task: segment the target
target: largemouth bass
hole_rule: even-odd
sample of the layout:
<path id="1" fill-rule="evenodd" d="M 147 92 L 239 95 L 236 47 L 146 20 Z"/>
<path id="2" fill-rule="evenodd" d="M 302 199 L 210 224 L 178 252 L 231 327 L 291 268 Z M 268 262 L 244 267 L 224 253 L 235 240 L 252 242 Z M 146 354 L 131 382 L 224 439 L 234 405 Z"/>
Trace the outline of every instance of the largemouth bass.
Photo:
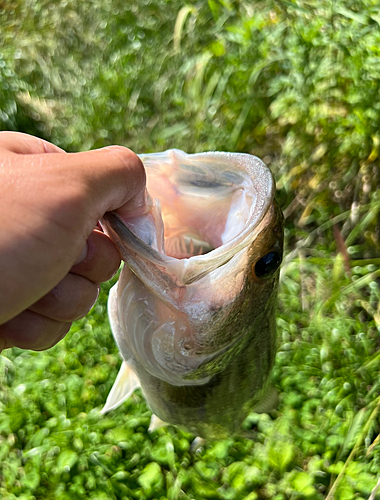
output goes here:
<path id="1" fill-rule="evenodd" d="M 268 382 L 274 362 L 276 343 L 275 315 L 280 266 L 283 248 L 283 217 L 274 199 L 275 185 L 270 171 L 260 159 L 246 154 L 213 152 L 190 155 L 176 149 L 161 153 L 140 156 L 147 171 L 147 188 L 153 200 L 148 214 L 124 220 L 114 213 L 107 214 L 102 222 L 105 231 L 117 245 L 126 264 L 122 270 L 118 283 L 111 291 L 108 304 L 112 331 L 124 361 L 103 411 L 115 408 L 127 398 L 136 387 L 140 387 L 153 413 L 165 422 L 185 426 L 199 437 L 221 438 L 235 433 L 248 413 L 262 405 L 268 390 Z"/>

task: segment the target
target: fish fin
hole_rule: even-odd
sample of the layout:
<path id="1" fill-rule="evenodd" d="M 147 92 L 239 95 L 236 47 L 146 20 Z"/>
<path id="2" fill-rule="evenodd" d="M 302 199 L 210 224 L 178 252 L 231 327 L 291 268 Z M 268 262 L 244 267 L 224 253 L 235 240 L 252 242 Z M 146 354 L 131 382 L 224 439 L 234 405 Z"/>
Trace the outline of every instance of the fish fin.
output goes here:
<path id="1" fill-rule="evenodd" d="M 261 413 L 268 413 L 275 409 L 279 402 L 279 395 L 277 390 L 273 387 L 269 387 L 264 397 L 253 407 L 253 412 L 260 414 Z"/>
<path id="2" fill-rule="evenodd" d="M 150 424 L 148 430 L 148 432 L 152 432 L 159 428 L 169 425 L 167 422 L 165 422 L 158 417 L 154 414 L 153 413 L 151 419 Z"/>
<path id="3" fill-rule="evenodd" d="M 121 405 L 124 401 L 130 397 L 134 390 L 140 387 L 140 383 L 138 377 L 128 364 L 127 362 L 123 361 L 121 367 L 114 384 L 107 398 L 105 405 L 101 411 L 102 414 L 114 409 Z"/>
<path id="4" fill-rule="evenodd" d="M 194 453 L 199 453 L 204 450 L 203 449 L 206 442 L 206 440 L 205 439 L 198 436 L 192 442 L 190 447 L 190 451 Z"/>

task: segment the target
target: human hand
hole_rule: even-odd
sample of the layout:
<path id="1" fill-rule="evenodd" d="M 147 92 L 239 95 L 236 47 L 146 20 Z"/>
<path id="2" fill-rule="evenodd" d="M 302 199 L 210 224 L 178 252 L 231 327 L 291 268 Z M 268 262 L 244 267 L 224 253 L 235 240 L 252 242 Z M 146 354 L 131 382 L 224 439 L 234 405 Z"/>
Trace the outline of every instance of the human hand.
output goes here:
<path id="1" fill-rule="evenodd" d="M 110 279 L 120 265 L 120 255 L 113 243 L 104 233 L 95 228 L 99 219 L 108 211 L 116 210 L 122 215 L 137 215 L 143 212 L 146 204 L 145 173 L 142 163 L 134 153 L 124 147 L 114 146 L 81 153 L 67 153 L 50 143 L 29 135 L 13 132 L 0 132 L 0 211 L 2 218 L 2 226 L 0 234 L 0 350 L 14 346 L 37 350 L 47 349 L 62 339 L 69 330 L 72 322 L 86 314 L 96 301 L 99 290 L 99 283 Z"/>

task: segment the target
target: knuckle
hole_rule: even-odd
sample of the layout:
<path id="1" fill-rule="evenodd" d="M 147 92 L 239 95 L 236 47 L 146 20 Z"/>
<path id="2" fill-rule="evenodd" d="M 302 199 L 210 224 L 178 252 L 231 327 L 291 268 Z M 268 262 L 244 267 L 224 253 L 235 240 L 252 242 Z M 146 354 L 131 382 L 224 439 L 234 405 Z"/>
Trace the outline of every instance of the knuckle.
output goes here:
<path id="1" fill-rule="evenodd" d="M 123 170 L 126 174 L 130 175 L 130 171 L 132 168 L 134 177 L 134 181 L 138 187 L 143 187 L 146 182 L 146 176 L 145 169 L 142 162 L 138 156 L 134 152 L 127 148 L 122 146 L 118 146 L 110 146 L 106 148 L 109 151 L 118 159 Z M 130 182 L 130 177 L 128 177 L 128 181 Z"/>
<path id="2" fill-rule="evenodd" d="M 136 157 L 138 159 L 137 155 L 131 150 L 128 148 L 122 146 L 116 145 L 112 145 L 114 146 L 109 146 L 104 149 L 110 152 L 119 158 L 122 162 L 127 163 L 134 161 Z"/>

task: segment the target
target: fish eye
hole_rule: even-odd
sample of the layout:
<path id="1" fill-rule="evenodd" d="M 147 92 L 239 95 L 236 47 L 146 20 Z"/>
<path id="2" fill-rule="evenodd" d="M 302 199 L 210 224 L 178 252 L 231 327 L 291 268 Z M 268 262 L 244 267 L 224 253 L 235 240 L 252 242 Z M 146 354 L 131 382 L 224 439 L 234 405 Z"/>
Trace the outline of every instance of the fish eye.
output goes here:
<path id="1" fill-rule="evenodd" d="M 254 266 L 254 272 L 257 278 L 267 278 L 273 274 L 278 268 L 281 262 L 281 254 L 277 251 L 271 251 L 264 256 L 258 260 Z"/>

